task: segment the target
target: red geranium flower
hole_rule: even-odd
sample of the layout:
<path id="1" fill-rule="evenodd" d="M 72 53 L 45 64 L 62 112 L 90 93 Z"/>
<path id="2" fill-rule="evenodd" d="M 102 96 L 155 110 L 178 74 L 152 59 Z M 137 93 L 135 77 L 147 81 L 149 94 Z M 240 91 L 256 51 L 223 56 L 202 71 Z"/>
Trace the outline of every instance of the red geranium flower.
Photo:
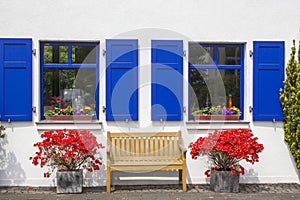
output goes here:
<path id="1" fill-rule="evenodd" d="M 196 159 L 200 156 L 207 155 L 209 159 L 212 163 L 213 167 L 206 171 L 205 174 L 209 178 L 211 171 L 230 171 L 238 175 L 240 174 L 244 174 L 244 169 L 239 163 L 239 161 L 244 160 L 252 164 L 259 161 L 258 158 L 259 158 L 258 154 L 264 149 L 263 145 L 258 143 L 257 139 L 249 129 L 231 129 L 233 130 L 214 131 L 213 133 L 209 133 L 207 137 L 199 137 L 196 141 L 189 144 L 190 152 L 192 159 Z"/>
<path id="2" fill-rule="evenodd" d="M 51 173 L 56 169 L 60 171 L 76 171 L 80 169 L 87 169 L 88 171 L 99 170 L 102 163 L 102 158 L 100 154 L 100 149 L 104 148 L 103 144 L 98 143 L 95 136 L 89 131 L 83 130 L 55 130 L 45 131 L 41 136 L 44 141 L 35 143 L 33 146 L 39 148 L 35 155 L 29 158 L 34 165 L 38 165 L 42 168 L 45 166 L 49 166 L 49 171 L 44 174 L 44 177 L 50 177 Z"/>

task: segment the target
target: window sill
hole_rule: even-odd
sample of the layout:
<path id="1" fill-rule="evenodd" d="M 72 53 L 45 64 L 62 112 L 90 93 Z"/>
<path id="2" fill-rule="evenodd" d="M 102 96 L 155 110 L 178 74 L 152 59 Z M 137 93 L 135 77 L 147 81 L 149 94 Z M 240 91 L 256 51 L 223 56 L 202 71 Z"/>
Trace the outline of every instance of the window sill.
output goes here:
<path id="1" fill-rule="evenodd" d="M 246 121 L 230 120 L 203 120 L 201 121 L 190 121 L 186 122 L 187 129 L 190 130 L 210 130 L 223 129 L 227 129 L 246 128 L 250 128 L 250 122 Z"/>
<path id="2" fill-rule="evenodd" d="M 36 122 L 37 128 L 37 130 L 43 130 L 62 129 L 74 129 L 72 130 L 78 129 L 97 130 L 101 130 L 102 128 L 102 122 L 96 121 L 98 120 L 88 121 L 81 121 L 75 120 L 77 121 L 69 120 L 41 120 L 43 121 Z"/>

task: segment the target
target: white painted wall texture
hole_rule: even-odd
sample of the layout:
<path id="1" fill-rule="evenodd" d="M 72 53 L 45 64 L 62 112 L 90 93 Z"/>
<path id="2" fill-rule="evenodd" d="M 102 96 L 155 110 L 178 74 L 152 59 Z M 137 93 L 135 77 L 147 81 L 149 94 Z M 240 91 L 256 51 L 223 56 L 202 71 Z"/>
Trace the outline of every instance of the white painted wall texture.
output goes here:
<path id="1" fill-rule="evenodd" d="M 198 0 L 174 0 L 170 1 L 160 0 L 143 1 L 139 0 L 112 0 L 108 1 L 100 0 L 77 1 L 71 0 L 45 0 L 41 1 L 27 0 L 0 0 L 0 38 L 33 38 L 33 48 L 37 49 L 37 55 L 33 57 L 33 106 L 37 106 L 37 112 L 33 114 L 33 122 L 24 122 L 2 123 L 7 127 L 5 139 L 0 142 L 0 157 L 2 158 L 0 166 L 0 185 L 16 185 L 49 186 L 56 185 L 53 178 L 43 179 L 43 170 L 32 165 L 28 158 L 35 152 L 33 144 L 39 140 L 39 135 L 44 129 L 63 128 L 85 128 L 90 127 L 100 142 L 106 144 L 106 131 L 111 130 L 141 131 L 162 130 L 182 130 L 186 146 L 198 137 L 207 133 L 206 126 L 214 128 L 210 123 L 202 126 L 187 122 L 187 113 L 184 114 L 184 122 L 151 122 L 150 68 L 151 64 L 150 40 L 155 39 L 181 39 L 184 43 L 184 49 L 188 50 L 188 41 L 235 42 L 245 42 L 245 85 L 244 104 L 245 108 L 244 121 L 250 124 L 226 124 L 226 127 L 250 127 L 254 133 L 264 145 L 265 149 L 260 156 L 260 162 L 253 165 L 246 165 L 246 174 L 241 177 L 241 182 L 250 183 L 262 183 L 299 182 L 299 177 L 292 158 L 286 145 L 283 140 L 282 122 L 252 122 L 252 114 L 248 112 L 248 107 L 252 105 L 253 62 L 248 53 L 252 48 L 253 41 L 285 41 L 286 63 L 290 53 L 290 47 L 293 39 L 300 39 L 300 0 L 226 0 L 212 0 L 208 1 Z M 105 48 L 105 39 L 126 38 L 139 39 L 139 122 L 106 122 L 104 114 L 100 111 L 100 123 L 87 125 L 38 124 L 40 117 L 40 90 L 39 41 L 44 40 L 100 41 L 100 108 L 105 104 L 105 61 L 101 51 Z M 141 182 L 146 184 L 168 182 L 175 183 L 176 174 L 172 172 L 155 172 L 146 174 L 134 173 L 118 173 L 115 177 L 114 184 L 131 184 L 140 177 L 147 177 Z M 206 159 L 192 160 L 187 153 L 188 177 L 188 183 L 206 183 L 204 172 L 207 166 Z M 100 172 L 85 173 L 85 186 L 91 186 L 105 185 L 105 165 Z M 188 69 L 187 56 L 184 60 L 184 75 L 186 82 L 184 86 L 184 106 L 188 107 Z"/>

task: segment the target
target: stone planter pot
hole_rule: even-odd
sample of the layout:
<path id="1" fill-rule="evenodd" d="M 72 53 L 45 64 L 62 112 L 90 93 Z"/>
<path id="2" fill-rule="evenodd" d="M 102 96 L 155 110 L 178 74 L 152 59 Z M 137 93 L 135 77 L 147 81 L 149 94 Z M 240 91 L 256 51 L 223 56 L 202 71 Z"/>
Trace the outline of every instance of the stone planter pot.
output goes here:
<path id="1" fill-rule="evenodd" d="M 212 191 L 219 192 L 235 193 L 239 192 L 239 176 L 235 174 L 233 174 L 229 171 L 215 171 L 211 173 L 210 184 L 210 188 Z"/>
<path id="2" fill-rule="evenodd" d="M 57 185 L 57 193 L 82 193 L 83 181 L 83 175 L 82 170 L 78 170 L 80 171 L 68 171 L 58 172 L 56 173 Z"/>

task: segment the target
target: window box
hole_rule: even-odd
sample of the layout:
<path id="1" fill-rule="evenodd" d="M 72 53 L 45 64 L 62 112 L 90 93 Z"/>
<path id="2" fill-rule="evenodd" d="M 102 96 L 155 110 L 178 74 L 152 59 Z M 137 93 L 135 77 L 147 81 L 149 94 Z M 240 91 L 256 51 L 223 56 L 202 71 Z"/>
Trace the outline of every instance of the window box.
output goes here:
<path id="1" fill-rule="evenodd" d="M 240 116 L 241 115 L 192 115 L 194 116 L 194 120 L 239 120 Z"/>
<path id="2" fill-rule="evenodd" d="M 94 116 L 90 115 L 59 115 L 57 116 L 45 116 L 46 120 L 73 120 L 86 121 L 90 121 L 92 120 Z"/>

